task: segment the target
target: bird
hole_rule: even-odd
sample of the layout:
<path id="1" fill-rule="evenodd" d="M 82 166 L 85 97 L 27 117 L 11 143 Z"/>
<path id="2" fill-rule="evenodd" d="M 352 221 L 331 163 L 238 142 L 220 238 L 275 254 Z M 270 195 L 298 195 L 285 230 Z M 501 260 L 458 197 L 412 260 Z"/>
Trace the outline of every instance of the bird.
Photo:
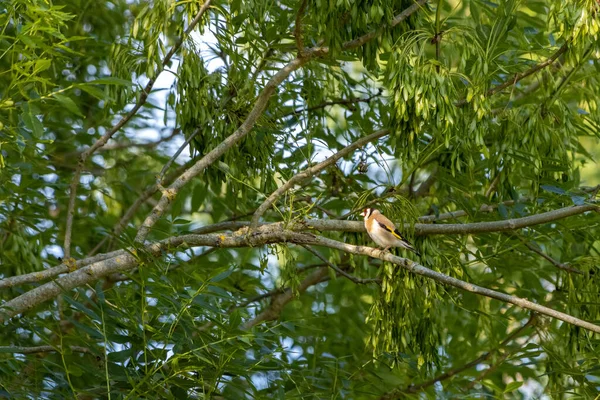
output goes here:
<path id="1" fill-rule="evenodd" d="M 367 208 L 362 211 L 367 232 L 373 241 L 385 251 L 389 250 L 392 247 L 402 247 L 415 253 L 416 255 L 421 256 L 421 255 L 410 242 L 406 240 L 392 222 L 382 214 L 378 209 Z"/>

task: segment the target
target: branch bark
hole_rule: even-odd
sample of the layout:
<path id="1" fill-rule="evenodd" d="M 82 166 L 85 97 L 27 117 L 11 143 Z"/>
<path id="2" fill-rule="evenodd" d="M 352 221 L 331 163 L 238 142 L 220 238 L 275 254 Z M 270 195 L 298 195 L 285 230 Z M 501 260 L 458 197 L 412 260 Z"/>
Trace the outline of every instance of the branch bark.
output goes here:
<path id="1" fill-rule="evenodd" d="M 183 186 L 192 179 L 200 174 L 210 165 L 214 162 L 250 132 L 257 120 L 266 108 L 269 100 L 278 86 L 293 72 L 309 61 L 312 57 L 306 57 L 302 58 L 296 58 L 289 63 L 275 74 L 269 81 L 259 96 L 254 106 L 245 120 L 236 131 L 198 161 L 193 166 L 187 170 L 166 189 L 158 203 L 147 217 L 138 231 L 135 240 L 142 243 L 145 240 L 151 229 L 166 211 L 171 202 L 176 196 Z"/>
<path id="2" fill-rule="evenodd" d="M 56 297 L 62 292 L 88 284 L 113 273 L 128 271 L 144 260 L 132 255 L 137 253 L 157 257 L 164 252 L 172 252 L 181 247 L 209 246 L 214 247 L 255 247 L 261 245 L 275 243 L 290 243 L 328 247 L 353 254 L 368 256 L 392 263 L 406 269 L 411 272 L 434 280 L 439 283 L 457 288 L 468 292 L 506 302 L 565 322 L 600 334 L 600 326 L 591 323 L 562 312 L 534 303 L 526 299 L 489 289 L 439 273 L 408 259 L 395 256 L 390 253 L 369 247 L 352 245 L 307 233 L 301 233 L 283 229 L 276 225 L 267 225 L 249 233 L 247 228 L 228 235 L 218 234 L 196 235 L 192 234 L 169 238 L 149 245 L 137 251 L 130 249 L 128 253 L 87 266 L 63 276 L 29 291 L 5 303 L 1 308 L 0 324 L 43 303 Z M 316 280 L 320 273 L 326 273 L 326 268 L 314 272 L 309 276 Z"/>
<path id="3" fill-rule="evenodd" d="M 414 225 L 416 236 L 423 236 L 443 234 L 468 234 L 504 232 L 556 221 L 565 218 L 591 211 L 597 211 L 598 207 L 594 205 L 583 205 L 564 208 L 517 219 L 461 224 L 426 224 L 418 223 Z M 42 271 L 7 278 L 0 280 L 0 289 L 7 288 L 28 283 L 39 282 L 73 270 L 85 266 L 123 254 L 125 249 L 113 252 L 83 259 L 70 264 L 64 263 L 58 266 Z M 365 232 L 364 223 L 357 221 L 333 220 L 320 220 L 316 219 L 297 222 L 290 227 L 296 232 L 300 232 L 313 230 L 320 231 L 355 232 Z M 236 230 L 251 226 L 249 221 L 226 221 L 196 229 L 191 233 L 200 235 L 229 230 Z M 463 216 L 464 210 L 447 214 L 441 214 L 439 219 Z M 260 228 L 280 229 L 283 224 L 279 223 L 259 224 Z M 428 221 L 432 221 L 431 216 L 424 216 Z"/>
<path id="4" fill-rule="evenodd" d="M 195 165 L 185 172 L 171 185 L 163 193 L 162 197 L 139 229 L 136 238 L 136 242 L 144 242 L 151 229 L 166 211 L 168 206 L 177 195 L 180 190 L 190 179 L 194 178 L 231 148 L 251 131 L 257 120 L 267 107 L 268 102 L 278 86 L 294 71 L 298 69 L 316 57 L 321 57 L 328 54 L 330 50 L 328 47 L 315 47 L 305 50 L 275 74 L 267 83 L 255 102 L 254 106 L 244 121 L 236 131 L 198 161 Z M 343 44 L 343 49 L 348 50 L 356 48 L 377 36 L 382 29 L 368 33 L 357 39 Z M 393 19 L 391 26 L 396 26 L 422 6 L 428 0 L 419 0 Z"/>
<path id="5" fill-rule="evenodd" d="M 87 159 L 97 150 L 105 145 L 111 137 L 123 127 L 128 122 L 132 119 L 146 102 L 149 95 L 158 77 L 163 71 L 174 55 L 181 47 L 185 39 L 192 31 L 201 19 L 210 6 L 212 0 L 206 0 L 196 15 L 182 35 L 171 48 L 162 61 L 160 67 L 155 73 L 155 77 L 150 79 L 140 94 L 138 99 L 134 107 L 88 149 L 81 153 L 79 158 L 78 165 L 70 185 L 69 199 L 66 224 L 64 245 L 63 246 L 65 258 L 70 258 L 70 252 L 73 220 L 75 211 L 76 194 L 82 170 Z"/>
<path id="6" fill-rule="evenodd" d="M 292 177 L 271 194 L 258 208 L 253 215 L 250 228 L 255 229 L 258 224 L 261 217 L 275 202 L 282 195 L 298 183 L 316 174 L 336 162 L 341 158 L 349 154 L 353 151 L 363 146 L 372 141 L 380 138 L 390 133 L 389 129 L 383 129 L 364 137 L 349 145 L 320 163 L 308 168 Z"/>

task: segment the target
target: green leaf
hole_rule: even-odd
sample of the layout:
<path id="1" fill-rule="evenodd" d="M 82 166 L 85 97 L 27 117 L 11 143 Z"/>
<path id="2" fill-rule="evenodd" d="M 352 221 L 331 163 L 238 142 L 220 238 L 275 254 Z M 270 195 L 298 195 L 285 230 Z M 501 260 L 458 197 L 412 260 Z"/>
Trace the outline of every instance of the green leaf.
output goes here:
<path id="1" fill-rule="evenodd" d="M 53 97 L 56 100 L 67 109 L 75 114 L 83 117 L 83 115 L 77 105 L 71 98 L 64 95 L 58 94 L 54 94 Z"/>
<path id="2" fill-rule="evenodd" d="M 586 200 L 584 197 L 575 195 L 572 195 L 571 198 L 574 204 L 575 205 L 580 206 L 585 204 Z"/>
<path id="3" fill-rule="evenodd" d="M 558 187 L 550 185 L 541 185 L 540 187 L 546 191 L 561 195 L 566 193 L 565 190 L 562 189 Z"/>
<path id="4" fill-rule="evenodd" d="M 85 84 L 77 87 L 98 99 L 101 100 L 107 99 L 108 97 L 105 92 L 101 89 L 97 87 Z"/>
<path id="5" fill-rule="evenodd" d="M 23 106 L 23 110 L 21 114 L 21 118 L 24 124 L 33 134 L 36 138 L 40 138 L 43 134 L 44 130 L 43 126 L 41 122 L 36 115 L 33 114 L 30 106 L 27 102 Z"/>
<path id="6" fill-rule="evenodd" d="M 92 81 L 88 82 L 88 84 L 99 84 L 114 85 L 128 86 L 132 86 L 136 85 L 132 82 L 128 80 L 115 77 L 106 77 L 104 78 L 99 78 Z"/>
<path id="7" fill-rule="evenodd" d="M 94 311 L 87 307 L 81 303 L 68 296 L 65 296 L 64 299 L 76 309 L 80 311 L 85 314 L 92 319 L 97 321 L 101 321 L 102 320 L 100 316 Z"/>
<path id="8" fill-rule="evenodd" d="M 515 381 L 506 385 L 506 386 L 503 393 L 510 393 L 518 389 L 522 386 L 524 382 L 520 381 Z"/>
<path id="9" fill-rule="evenodd" d="M 497 393 L 503 393 L 503 390 L 495 384 L 490 380 L 488 379 L 484 379 L 486 380 L 481 381 L 482 384 L 492 390 Z"/>

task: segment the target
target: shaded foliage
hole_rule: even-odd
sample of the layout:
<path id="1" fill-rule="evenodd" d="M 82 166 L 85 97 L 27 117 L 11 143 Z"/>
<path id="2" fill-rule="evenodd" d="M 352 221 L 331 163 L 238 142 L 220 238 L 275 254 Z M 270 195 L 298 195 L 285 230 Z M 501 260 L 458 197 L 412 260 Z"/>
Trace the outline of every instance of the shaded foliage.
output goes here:
<path id="1" fill-rule="evenodd" d="M 96 250 L 103 253 L 134 245 L 136 231 L 161 194 L 157 187 L 116 235 L 115 229 L 177 149 L 193 133 L 189 155 L 198 159 L 220 144 L 242 125 L 271 78 L 291 61 L 312 47 L 328 47 L 328 53 L 314 57 L 279 85 L 249 134 L 179 192 L 147 239 L 158 240 L 226 220 L 248 220 L 263 200 L 290 177 L 378 129 L 389 128 L 392 132 L 286 192 L 262 219 L 287 224 L 307 218 L 358 218 L 360 208 L 376 206 L 399 225 L 424 256 L 418 262 L 450 276 L 544 304 L 590 322 L 600 322 L 599 217 L 596 211 L 515 231 L 481 234 L 414 237 L 412 228 L 419 216 L 464 210 L 466 215 L 435 223 L 459 223 L 506 220 L 596 201 L 599 122 L 599 6 L 597 1 L 429 1 L 393 28 L 392 19 L 414 3 L 406 1 L 214 1 L 188 37 L 184 32 L 203 5 L 196 1 L 76 1 L 8 0 L 0 14 L 0 275 L 4 279 L 61 264 L 71 182 L 81 154 L 133 107 L 149 81 L 156 83 L 146 102 L 124 128 L 84 164 L 75 201 L 72 256 L 79 260 Z M 358 278 L 374 278 L 370 284 L 358 285 L 327 268 L 327 263 L 299 246 L 281 243 L 255 248 L 183 248 L 152 258 L 138 250 L 139 267 L 66 293 L 4 324 L 0 345 L 0 396 L 16 398 L 397 398 L 419 385 L 426 397 L 492 396 L 513 398 L 582 396 L 589 399 L 598 393 L 598 334 L 539 316 L 518 332 L 531 316 L 523 309 L 440 285 L 378 261 L 319 248 L 325 259 Z M 289 291 L 295 294 L 268 322 L 243 328 Z M 353 244 L 372 245 L 365 234 L 324 231 L 326 236 Z M 36 283 L 0 289 L 3 302 L 42 284 Z M 489 357 L 436 383 L 424 384 L 440 374 L 460 368 L 488 351 Z M 53 346 L 57 351 L 26 355 L 13 347 Z M 344 43 L 374 32 L 362 47 L 346 48 Z M 314 271 L 327 271 L 317 284 L 302 285 Z M 170 63 L 163 62 L 171 47 L 182 44 Z M 155 145 L 147 144 L 169 136 L 176 127 L 183 132 Z"/>

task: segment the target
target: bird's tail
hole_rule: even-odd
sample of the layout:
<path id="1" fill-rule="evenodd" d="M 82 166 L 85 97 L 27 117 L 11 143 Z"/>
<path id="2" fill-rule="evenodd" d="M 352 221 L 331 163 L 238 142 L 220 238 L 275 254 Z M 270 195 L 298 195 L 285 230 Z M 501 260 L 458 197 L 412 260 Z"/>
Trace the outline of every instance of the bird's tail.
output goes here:
<path id="1" fill-rule="evenodd" d="M 417 256 L 421 257 L 421 255 L 419 251 L 409 242 L 407 240 L 403 239 L 402 242 L 404 248 L 411 251 L 417 255 Z"/>

